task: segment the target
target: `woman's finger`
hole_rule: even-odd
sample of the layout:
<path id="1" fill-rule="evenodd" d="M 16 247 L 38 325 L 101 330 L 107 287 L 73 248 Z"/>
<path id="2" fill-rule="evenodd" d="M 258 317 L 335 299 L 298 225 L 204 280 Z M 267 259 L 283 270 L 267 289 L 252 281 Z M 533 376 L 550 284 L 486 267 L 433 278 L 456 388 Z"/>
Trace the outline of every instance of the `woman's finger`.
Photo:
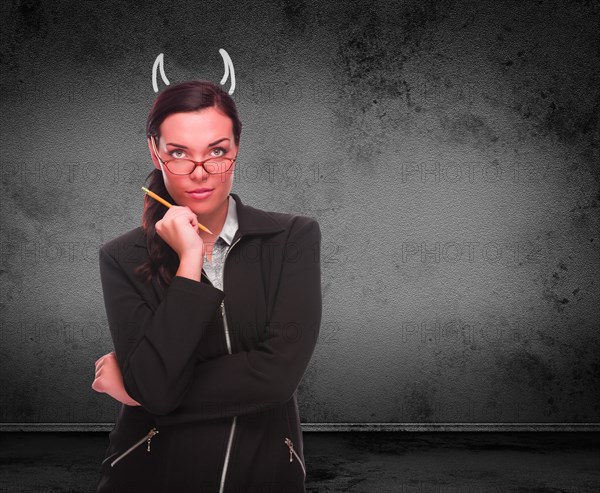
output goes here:
<path id="1" fill-rule="evenodd" d="M 102 362 L 105 358 L 110 357 L 116 357 L 114 351 L 110 351 L 112 352 L 106 354 L 102 356 L 96 360 L 95 365 L 97 365 Z"/>
<path id="2" fill-rule="evenodd" d="M 95 379 L 91 385 L 92 389 L 98 392 L 103 392 L 104 390 L 103 385 L 101 380 L 97 379 Z"/>

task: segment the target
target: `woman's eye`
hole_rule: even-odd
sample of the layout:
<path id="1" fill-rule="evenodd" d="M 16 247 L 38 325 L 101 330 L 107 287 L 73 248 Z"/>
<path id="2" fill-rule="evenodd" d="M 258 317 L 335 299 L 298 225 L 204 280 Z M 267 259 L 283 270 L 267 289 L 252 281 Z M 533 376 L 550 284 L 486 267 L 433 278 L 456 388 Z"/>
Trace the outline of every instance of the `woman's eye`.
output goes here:
<path id="1" fill-rule="evenodd" d="M 177 149 L 172 151 L 168 154 L 174 158 L 179 159 L 184 157 L 185 155 L 185 153 L 181 150 Z"/>
<path id="2" fill-rule="evenodd" d="M 217 153 L 212 155 L 219 157 L 220 157 L 225 155 L 227 151 L 223 148 L 219 147 L 213 149 L 213 153 Z"/>

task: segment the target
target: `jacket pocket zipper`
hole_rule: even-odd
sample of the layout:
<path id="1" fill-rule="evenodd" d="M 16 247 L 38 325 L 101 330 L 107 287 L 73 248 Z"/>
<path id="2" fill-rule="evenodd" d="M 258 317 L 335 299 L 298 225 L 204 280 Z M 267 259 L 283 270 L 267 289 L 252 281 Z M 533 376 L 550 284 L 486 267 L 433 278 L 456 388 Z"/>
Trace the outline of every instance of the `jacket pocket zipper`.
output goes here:
<path id="1" fill-rule="evenodd" d="M 295 456 L 300 464 L 302 468 L 304 475 L 305 478 L 306 476 L 306 470 L 304 465 L 302 461 L 293 447 L 293 443 L 287 436 L 284 441 L 285 444 L 289 447 L 290 455 L 289 461 L 292 462 L 293 460 L 293 456 Z"/>
<path id="2" fill-rule="evenodd" d="M 147 442 L 147 452 L 150 452 L 150 444 L 152 439 L 154 435 L 158 434 L 160 432 L 155 428 L 151 428 L 147 434 L 135 443 L 128 449 L 111 462 L 111 467 L 114 467 L 115 464 L 131 452 L 145 441 Z"/>

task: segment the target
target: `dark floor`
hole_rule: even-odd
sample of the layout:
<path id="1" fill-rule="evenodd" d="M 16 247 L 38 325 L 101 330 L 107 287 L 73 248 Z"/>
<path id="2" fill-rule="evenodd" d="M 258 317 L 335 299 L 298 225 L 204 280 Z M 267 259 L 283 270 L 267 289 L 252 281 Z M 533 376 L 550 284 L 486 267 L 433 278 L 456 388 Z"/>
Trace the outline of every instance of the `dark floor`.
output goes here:
<path id="1" fill-rule="evenodd" d="M 353 433 L 305 433 L 304 441 L 307 470 L 307 492 L 390 492 L 413 493 L 506 492 L 600 492 L 600 433 L 507 433 L 501 432 L 483 433 L 449 432 L 427 433 L 389 432 Z M 108 442 L 108 433 L 62 433 L 0 432 L 0 492 L 93 492 L 98 479 L 99 465 Z"/>

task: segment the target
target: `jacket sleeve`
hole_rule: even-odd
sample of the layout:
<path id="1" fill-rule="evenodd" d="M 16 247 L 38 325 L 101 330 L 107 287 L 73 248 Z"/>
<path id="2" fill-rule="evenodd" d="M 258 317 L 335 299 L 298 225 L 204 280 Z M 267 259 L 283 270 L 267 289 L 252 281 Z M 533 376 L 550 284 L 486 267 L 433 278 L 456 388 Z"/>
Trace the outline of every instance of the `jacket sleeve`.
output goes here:
<path id="1" fill-rule="evenodd" d="M 193 354 L 209 323 L 224 297 L 223 291 L 204 283 L 180 276 L 174 276 L 161 302 L 155 310 L 148 305 L 117 260 L 103 246 L 99 252 L 99 265 L 106 312 L 117 361 L 123 376 L 124 386 L 129 395 L 141 404 L 146 411 L 159 415 L 168 411 L 171 402 L 180 400 L 184 396 L 186 387 L 193 374 L 196 361 Z"/>
<path id="2" fill-rule="evenodd" d="M 291 398 L 301 380 L 313 353 L 319 333 L 322 311 L 320 254 L 321 234 L 319 225 L 314 219 L 307 221 L 297 221 L 289 235 L 286 246 L 293 245 L 294 254 L 284 259 L 272 313 L 268 326 L 264 328 L 261 339 L 254 349 L 218 357 L 197 364 L 189 387 L 182 402 L 168 415 L 157 418 L 158 425 L 171 425 L 257 412 L 286 402 Z"/>

